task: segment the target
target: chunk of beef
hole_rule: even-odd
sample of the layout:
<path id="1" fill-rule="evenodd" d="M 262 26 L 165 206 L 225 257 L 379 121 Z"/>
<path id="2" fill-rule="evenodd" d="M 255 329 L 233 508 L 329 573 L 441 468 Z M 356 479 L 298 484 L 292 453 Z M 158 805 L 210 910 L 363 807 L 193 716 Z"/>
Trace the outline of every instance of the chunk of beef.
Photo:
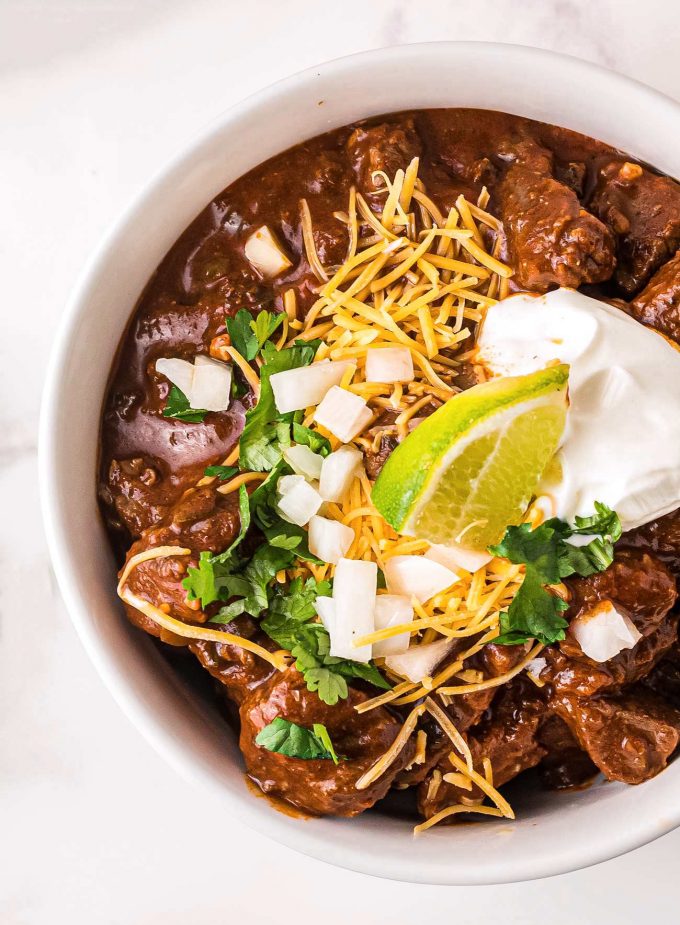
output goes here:
<path id="1" fill-rule="evenodd" d="M 576 657 L 568 657 L 556 646 L 547 647 L 542 654 L 546 659 L 547 666 L 541 673 L 541 680 L 549 682 L 556 691 L 571 693 L 578 696 L 589 696 L 605 690 L 616 691 L 645 677 L 677 641 L 678 635 L 677 615 L 669 614 L 656 631 L 644 637 L 631 649 L 624 649 L 618 655 L 604 663 L 597 663 L 583 655 Z"/>
<path id="2" fill-rule="evenodd" d="M 385 123 L 370 127 L 359 127 L 354 130 L 347 141 L 347 151 L 361 191 L 370 194 L 385 184 L 380 177 L 373 178 L 373 172 L 382 171 L 391 179 L 399 168 L 405 169 L 413 158 L 420 155 L 422 146 L 412 119 L 408 119 L 398 123 Z"/>
<path id="3" fill-rule="evenodd" d="M 680 508 L 678 510 L 670 513 L 638 528 L 626 534 L 624 540 L 627 545 L 653 553 L 655 557 L 665 562 L 674 574 L 680 573 Z"/>
<path id="4" fill-rule="evenodd" d="M 547 753 L 539 765 L 539 774 L 542 782 L 547 788 L 555 790 L 571 788 L 581 786 L 590 780 L 599 772 L 586 752 L 582 750 L 566 723 L 558 715 L 551 715 L 539 729 L 538 740 Z"/>
<path id="5" fill-rule="evenodd" d="M 551 152 L 530 140 L 507 143 L 501 154 L 509 165 L 495 192 L 495 202 L 504 225 L 510 260 L 516 272 L 515 279 L 520 287 L 543 292 L 555 285 L 576 288 L 583 284 L 601 282 L 611 277 L 614 266 L 614 240 L 606 226 L 582 207 L 576 194 L 569 187 L 555 179 Z"/>
<path id="6" fill-rule="evenodd" d="M 238 646 L 222 642 L 216 642 L 205 640 L 193 640 L 188 647 L 205 669 L 225 687 L 231 699 L 239 704 L 246 695 L 274 673 L 275 669 L 260 657 Z M 228 624 L 218 626 L 222 630 L 255 641 L 266 648 L 271 648 L 270 642 L 259 629 L 257 623 L 247 616 L 243 615 Z"/>
<path id="7" fill-rule="evenodd" d="M 139 537 L 142 532 L 160 521 L 168 511 L 174 500 L 175 487 L 171 480 L 164 478 L 160 462 L 150 457 L 138 456 L 130 459 L 113 459 L 110 464 L 106 483 L 100 483 L 100 497 L 105 507 L 110 524 L 117 529 L 126 529 L 132 537 Z"/>
<path id="8" fill-rule="evenodd" d="M 572 620 L 593 610 L 599 602 L 608 601 L 630 618 L 643 637 L 632 649 L 625 649 L 606 663 L 598 663 L 584 655 L 572 631 L 568 629 L 565 640 L 544 650 L 547 666 L 541 674 L 541 680 L 550 682 L 557 691 L 588 696 L 605 689 L 618 689 L 643 677 L 673 644 L 677 637 L 677 619 L 669 615 L 678 595 L 673 577 L 663 563 L 646 553 L 632 549 L 619 549 L 609 569 L 586 578 L 569 579 L 567 583 L 573 595 L 567 617 Z"/>
<path id="9" fill-rule="evenodd" d="M 676 708 L 680 710 L 680 648 L 675 644 L 643 680 L 642 684 Z"/>
<path id="10" fill-rule="evenodd" d="M 476 771 L 484 776 L 483 758 L 488 758 L 491 762 L 494 787 L 501 786 L 525 770 L 538 764 L 547 752 L 537 739 L 537 733 L 545 711 L 545 705 L 539 690 L 529 680 L 519 677 L 500 689 L 482 722 L 470 733 L 468 741 Z M 443 775 L 455 771 L 446 757 L 440 761 L 435 773 L 420 785 L 418 793 L 418 809 L 426 819 L 453 803 L 473 804 L 480 801 L 483 795 L 476 786 L 468 790 L 444 779 Z"/>
<path id="11" fill-rule="evenodd" d="M 158 546 L 180 546 L 191 550 L 191 556 L 172 556 L 152 559 L 139 563 L 129 575 L 127 585 L 134 594 L 165 610 L 174 618 L 188 624 L 205 624 L 216 605 L 211 605 L 206 613 L 187 600 L 187 593 L 182 584 L 189 566 L 196 566 L 202 551 L 218 552 L 228 547 L 236 535 L 239 525 L 239 518 L 235 495 L 222 495 L 211 486 L 203 486 L 189 491 L 169 512 L 160 524 L 144 532 L 142 536 L 129 550 L 128 557 Z M 233 698 L 239 700 L 247 690 L 269 676 L 272 670 L 269 663 L 235 645 L 203 641 L 188 641 L 164 630 L 148 616 L 126 603 L 126 611 L 131 622 L 146 632 L 167 642 L 186 645 L 210 673 L 225 685 Z M 228 625 L 217 628 L 253 640 L 266 647 L 271 647 L 271 643 L 250 618 L 243 616 Z"/>
<path id="12" fill-rule="evenodd" d="M 668 177 L 656 175 L 636 164 L 620 160 L 611 160 L 600 169 L 589 207 L 616 235 L 618 264 L 615 278 L 622 291 L 630 296 L 642 287 L 660 266 L 672 256 L 680 245 L 680 186 Z"/>
<path id="13" fill-rule="evenodd" d="M 388 458 L 391 454 L 398 444 L 396 436 L 390 435 L 383 435 L 380 440 L 379 446 L 377 450 L 369 449 L 364 450 L 364 462 L 367 475 L 370 479 L 375 480 L 378 476 Z"/>
<path id="14" fill-rule="evenodd" d="M 459 732 L 465 733 L 480 721 L 491 704 L 499 688 L 490 688 L 484 690 L 458 695 L 444 708 Z M 398 777 L 398 786 L 414 786 L 426 778 L 432 769 L 442 761 L 451 749 L 451 741 L 433 720 L 426 724 L 428 738 L 427 743 L 425 761 L 403 772 Z M 526 654 L 527 646 L 506 646 L 489 643 L 478 653 L 469 660 L 468 667 L 483 672 L 485 678 L 495 678 L 511 670 Z"/>
<path id="15" fill-rule="evenodd" d="M 565 721 L 580 744 L 607 779 L 633 784 L 643 783 L 661 771 L 676 748 L 680 739 L 680 713 L 656 696 L 642 689 L 637 689 L 627 694 L 614 697 L 606 696 L 583 699 L 566 695 L 552 699 L 551 708 Z"/>
<path id="16" fill-rule="evenodd" d="M 575 618 L 590 611 L 600 602 L 609 601 L 623 608 L 643 635 L 649 635 L 657 629 L 675 603 L 677 596 L 675 581 L 665 565 L 653 556 L 636 549 L 617 549 L 613 563 L 604 571 L 585 578 L 567 579 L 572 597 L 568 617 Z M 567 655 L 580 654 L 580 646 L 569 632 L 566 639 L 560 646 Z"/>
<path id="17" fill-rule="evenodd" d="M 314 692 L 309 691 L 302 676 L 292 667 L 275 675 L 247 696 L 240 708 L 241 730 L 240 743 L 249 775 L 265 793 L 275 795 L 305 812 L 315 815 L 353 816 L 367 809 L 386 794 L 398 772 L 412 760 L 414 750 L 413 737 L 393 765 L 374 783 L 361 790 L 356 787 L 358 780 L 392 744 L 401 727 L 400 721 L 385 708 L 377 708 L 362 714 L 356 713 L 355 706 L 367 699 L 367 694 L 350 688 L 349 697 L 332 706 L 325 705 Z M 343 756 L 336 766 L 331 759 L 304 760 L 269 751 L 254 742 L 260 731 L 278 716 L 309 729 L 317 722 L 325 725 L 338 756 Z"/>
<path id="18" fill-rule="evenodd" d="M 630 304 L 629 313 L 639 321 L 659 331 L 680 344 L 680 250 L 673 257 L 658 270 L 645 287 Z"/>

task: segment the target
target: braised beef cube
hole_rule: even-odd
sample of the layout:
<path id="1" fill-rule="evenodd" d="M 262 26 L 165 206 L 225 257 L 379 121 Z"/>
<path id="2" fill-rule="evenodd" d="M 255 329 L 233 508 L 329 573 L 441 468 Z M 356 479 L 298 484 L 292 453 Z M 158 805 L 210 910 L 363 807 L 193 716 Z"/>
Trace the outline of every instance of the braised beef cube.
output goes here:
<path id="1" fill-rule="evenodd" d="M 642 783 L 661 771 L 676 748 L 680 739 L 680 713 L 655 695 L 641 689 L 637 689 L 626 694 L 615 697 L 580 698 L 567 696 L 552 699 L 551 706 L 567 724 L 582 747 L 607 779 L 632 784 Z"/>
<path id="2" fill-rule="evenodd" d="M 468 693 L 453 697 L 450 703 L 444 708 L 457 730 L 463 734 L 479 723 L 498 693 L 499 687 Z M 402 772 L 397 779 L 397 786 L 413 786 L 428 778 L 430 771 L 442 761 L 446 764 L 446 756 L 452 747 L 450 739 L 439 727 L 436 723 L 432 722 L 429 726 L 425 762 Z M 469 667 L 474 670 L 481 670 L 486 678 L 497 677 L 511 670 L 526 655 L 526 648 L 522 646 L 503 646 L 490 643 L 469 661 Z"/>
<path id="3" fill-rule="evenodd" d="M 652 553 L 666 564 L 674 574 L 680 573 L 680 509 L 631 531 L 624 536 L 626 544 Z"/>
<path id="4" fill-rule="evenodd" d="M 391 746 L 401 728 L 401 721 L 384 708 L 379 707 L 361 714 L 354 708 L 367 699 L 367 695 L 351 687 L 349 697 L 332 706 L 324 704 L 316 693 L 309 691 L 303 677 L 292 667 L 283 672 L 278 672 L 250 694 L 241 705 L 241 730 L 240 743 L 249 775 L 265 793 L 276 796 L 305 812 L 315 815 L 353 816 L 367 809 L 386 794 L 398 772 L 412 761 L 414 750 L 413 735 L 394 763 L 372 785 L 357 790 L 356 783 Z M 337 766 L 329 759 L 304 760 L 276 753 L 256 744 L 256 738 L 260 731 L 271 723 L 277 716 L 309 729 L 316 723 L 325 724 L 339 759 Z"/>
<path id="5" fill-rule="evenodd" d="M 159 524 L 145 531 L 140 539 L 129 549 L 127 559 L 154 547 L 171 546 L 191 549 L 191 555 L 153 558 L 139 563 L 129 575 L 126 584 L 134 594 L 161 608 L 168 608 L 173 617 L 189 623 L 201 622 L 204 618 L 198 610 L 187 602 L 187 593 L 182 584 L 188 566 L 196 566 L 202 551 L 218 552 L 227 548 L 238 533 L 239 514 L 235 495 L 222 495 L 211 485 L 188 491 Z M 153 635 L 161 635 L 157 624 L 138 610 L 126 605 L 131 621 Z"/>
<path id="6" fill-rule="evenodd" d="M 468 741 L 476 771 L 484 777 L 484 759 L 488 757 L 492 768 L 493 786 L 498 788 L 525 770 L 538 764 L 547 752 L 537 739 L 537 732 L 545 712 L 545 705 L 540 692 L 531 681 L 519 677 L 500 689 L 482 722 L 470 733 Z M 452 745 L 435 770 L 420 786 L 418 792 L 418 809 L 426 819 L 454 803 L 473 804 L 481 801 L 483 794 L 474 784 L 470 790 L 446 780 L 443 776 L 456 771 L 448 759 L 448 753 L 454 749 Z"/>
<path id="7" fill-rule="evenodd" d="M 641 322 L 659 331 L 680 344 L 680 250 L 675 255 L 657 271 L 646 286 L 630 304 L 629 309 L 631 315 Z"/>
<path id="8" fill-rule="evenodd" d="M 606 690 L 613 692 L 645 677 L 676 643 L 678 636 L 677 615 L 669 614 L 657 630 L 637 642 L 633 648 L 623 650 L 616 656 L 603 663 L 597 663 L 583 655 L 567 657 L 558 646 L 549 646 L 542 652 L 548 665 L 541 673 L 541 680 L 549 682 L 556 691 L 569 693 L 579 696 L 589 696 Z"/>
<path id="9" fill-rule="evenodd" d="M 587 697 L 605 689 L 617 689 L 644 676 L 674 643 L 677 637 L 677 620 L 670 612 L 676 602 L 677 594 L 674 578 L 662 562 L 644 552 L 632 549 L 619 549 L 611 566 L 603 572 L 584 578 L 574 578 L 566 580 L 572 596 L 567 617 L 570 621 L 590 613 L 602 602 L 607 601 L 630 618 L 643 637 L 633 648 L 624 650 L 606 662 L 596 662 L 584 654 L 572 630 L 568 628 L 565 640 L 544 650 L 547 666 L 540 679 L 550 681 L 556 690 Z"/>
<path id="10" fill-rule="evenodd" d="M 640 289 L 658 268 L 672 256 L 680 245 L 680 186 L 670 178 L 656 175 L 637 164 L 621 160 L 612 160 L 600 169 L 595 189 L 590 202 L 590 208 L 616 235 L 618 264 L 615 278 L 622 291 L 630 296 Z"/>
<path id="11" fill-rule="evenodd" d="M 503 221 L 511 264 L 515 269 L 515 280 L 520 287 L 542 292 L 554 286 L 577 288 L 583 284 L 601 282 L 610 278 L 614 268 L 614 243 L 611 233 L 601 222 L 582 207 L 575 193 L 552 177 L 518 164 L 510 168 L 496 190 L 498 209 Z"/>
<path id="12" fill-rule="evenodd" d="M 388 458 L 396 447 L 398 442 L 396 436 L 387 435 L 383 435 L 380 440 L 380 444 L 376 452 L 371 449 L 364 450 L 364 462 L 367 474 L 370 479 L 375 480 L 378 476 Z"/>
<path id="13" fill-rule="evenodd" d="M 567 583 L 572 596 L 568 616 L 571 620 L 589 612 L 601 601 L 611 601 L 615 606 L 619 605 L 626 612 L 642 635 L 649 635 L 657 629 L 675 603 L 677 596 L 675 580 L 665 565 L 653 556 L 638 549 L 617 549 L 613 563 L 604 571 L 585 578 L 568 578 Z M 580 654 L 580 646 L 569 633 L 568 638 L 559 646 L 567 655 Z"/>
<path id="14" fill-rule="evenodd" d="M 347 144 L 348 154 L 361 191 L 369 194 L 384 186 L 384 179 L 372 176 L 376 171 L 383 171 L 391 180 L 398 169 L 405 169 L 413 158 L 421 154 L 422 145 L 412 120 L 408 119 L 398 123 L 384 123 L 377 126 L 356 128 L 349 137 Z"/>
<path id="15" fill-rule="evenodd" d="M 100 497 L 108 509 L 107 513 L 116 528 L 124 527 L 132 537 L 139 537 L 144 530 L 159 522 L 168 511 L 177 492 L 171 481 L 163 477 L 161 464 L 157 460 L 144 456 L 127 459 L 113 459 L 110 464 L 106 483 L 100 486 Z"/>
<path id="16" fill-rule="evenodd" d="M 228 547 L 236 536 L 239 526 L 239 518 L 236 495 L 222 495 L 210 485 L 188 491 L 157 526 L 145 531 L 140 539 L 129 549 L 128 558 L 158 546 L 187 547 L 192 553 L 188 556 L 164 556 L 139 562 L 127 578 L 126 585 L 135 595 L 165 611 L 174 618 L 190 625 L 205 624 L 219 604 L 209 605 L 207 613 L 201 610 L 198 602 L 189 602 L 183 583 L 189 566 L 196 567 L 202 551 L 219 552 Z M 270 663 L 237 645 L 201 640 L 190 640 L 165 631 L 149 616 L 126 602 L 125 609 L 131 622 L 148 633 L 174 645 L 186 645 L 208 671 L 223 684 L 231 698 L 240 701 L 245 693 L 268 677 L 272 671 Z M 241 616 L 231 624 L 215 628 L 254 641 L 265 648 L 275 648 L 272 643 L 249 617 Z"/>
<path id="17" fill-rule="evenodd" d="M 239 646 L 226 643 L 203 640 L 192 640 L 188 647 L 205 669 L 225 687 L 230 698 L 237 703 L 241 702 L 248 693 L 273 674 L 275 670 L 267 661 Z M 244 638 L 252 640 L 266 648 L 272 648 L 270 640 L 260 631 L 254 620 L 245 615 L 239 617 L 231 623 L 218 626 L 219 629 Z"/>
<path id="18" fill-rule="evenodd" d="M 580 200 L 583 196 L 586 176 L 587 171 L 586 166 L 583 162 L 569 162 L 565 164 L 557 164 L 555 171 L 555 178 L 575 193 Z"/>
<path id="19" fill-rule="evenodd" d="M 674 707 L 680 710 L 680 649 L 676 644 L 667 652 L 665 656 L 651 671 L 643 680 L 643 685 L 651 690 Z"/>
<path id="20" fill-rule="evenodd" d="M 598 770 L 585 751 L 583 751 L 567 725 L 560 717 L 553 715 L 539 728 L 538 738 L 541 745 L 545 748 L 547 753 L 539 765 L 539 775 L 544 785 L 550 789 L 558 790 L 581 786 L 590 780 L 597 774 Z"/>

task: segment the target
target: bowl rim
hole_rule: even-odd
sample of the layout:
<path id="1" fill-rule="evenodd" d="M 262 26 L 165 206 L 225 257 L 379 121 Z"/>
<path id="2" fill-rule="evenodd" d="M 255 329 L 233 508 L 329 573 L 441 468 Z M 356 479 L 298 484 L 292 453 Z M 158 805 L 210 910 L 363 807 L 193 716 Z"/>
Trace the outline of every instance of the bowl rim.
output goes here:
<path id="1" fill-rule="evenodd" d="M 129 719 L 152 745 L 182 776 L 219 794 L 227 803 L 228 813 L 259 833 L 311 857 L 351 870 L 400 881 L 436 884 L 487 884 L 537 879 L 580 869 L 622 854 L 651 841 L 680 825 L 680 803 L 665 807 L 662 820 L 640 813 L 636 819 L 626 819 L 625 831 L 617 827 L 595 833 L 589 844 L 527 860 L 509 857 L 501 869 L 479 871 L 463 864 L 450 873 L 421 871 L 406 857 L 400 862 L 372 857 L 370 852 L 348 851 L 301 822 L 297 829 L 284 824 L 263 800 L 243 799 L 225 792 L 225 788 L 201 766 L 184 743 L 174 740 L 154 713 L 155 708 L 141 703 L 117 656 L 103 645 L 90 618 L 86 601 L 71 578 L 79 570 L 69 546 L 71 528 L 57 502 L 60 480 L 55 461 L 59 445 L 58 410 L 60 387 L 69 364 L 69 347 L 88 308 L 87 295 L 116 243 L 123 239 L 162 185 L 181 173 L 213 135 L 246 112 L 273 98 L 282 98 L 320 74 L 337 79 L 358 66 L 381 59 L 395 63 L 411 55 L 424 54 L 434 46 L 454 51 L 462 47 L 483 54 L 558 65 L 563 71 L 615 83 L 620 90 L 667 117 L 679 119 L 680 105 L 673 99 L 637 81 L 596 64 L 555 52 L 514 44 L 448 41 L 404 44 L 355 53 L 308 68 L 270 84 L 223 111 L 192 138 L 150 178 L 113 223 L 86 262 L 66 304 L 49 361 L 42 397 L 39 430 L 39 481 L 42 513 L 50 556 L 61 594 L 79 637 L 102 680 Z"/>

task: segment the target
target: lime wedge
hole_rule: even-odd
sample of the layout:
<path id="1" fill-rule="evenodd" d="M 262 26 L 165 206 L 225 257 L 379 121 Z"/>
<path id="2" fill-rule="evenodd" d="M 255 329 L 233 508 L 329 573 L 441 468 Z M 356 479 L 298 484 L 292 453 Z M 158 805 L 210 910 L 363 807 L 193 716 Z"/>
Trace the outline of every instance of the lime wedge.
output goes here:
<path id="1" fill-rule="evenodd" d="M 558 447 L 566 420 L 569 366 L 558 365 L 525 376 L 497 378 L 458 394 L 422 422 L 389 457 L 374 486 L 372 494 L 373 505 L 398 532 L 440 544 L 459 542 L 472 549 L 485 549 L 488 545 L 499 542 L 507 526 L 520 522 L 543 473 Z"/>

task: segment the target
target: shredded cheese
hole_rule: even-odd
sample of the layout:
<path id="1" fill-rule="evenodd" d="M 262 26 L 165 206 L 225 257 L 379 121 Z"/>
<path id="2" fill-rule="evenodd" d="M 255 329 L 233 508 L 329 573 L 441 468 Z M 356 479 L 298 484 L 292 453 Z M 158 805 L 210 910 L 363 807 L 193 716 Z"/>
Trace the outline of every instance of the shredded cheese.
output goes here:
<path id="1" fill-rule="evenodd" d="M 426 707 L 424 703 L 414 708 L 409 715 L 391 746 L 374 764 L 367 772 L 358 779 L 355 785 L 357 790 L 364 790 L 377 780 L 392 765 L 406 745 L 417 724 L 419 718 L 425 711 Z"/>
<path id="2" fill-rule="evenodd" d="M 415 835 L 419 834 L 436 825 L 444 819 L 453 815 L 461 813 L 473 813 L 491 816 L 501 817 L 503 815 L 498 808 L 494 807 L 479 805 L 473 805 L 456 804 L 446 807 L 427 820 L 415 826 L 413 830 Z"/>

